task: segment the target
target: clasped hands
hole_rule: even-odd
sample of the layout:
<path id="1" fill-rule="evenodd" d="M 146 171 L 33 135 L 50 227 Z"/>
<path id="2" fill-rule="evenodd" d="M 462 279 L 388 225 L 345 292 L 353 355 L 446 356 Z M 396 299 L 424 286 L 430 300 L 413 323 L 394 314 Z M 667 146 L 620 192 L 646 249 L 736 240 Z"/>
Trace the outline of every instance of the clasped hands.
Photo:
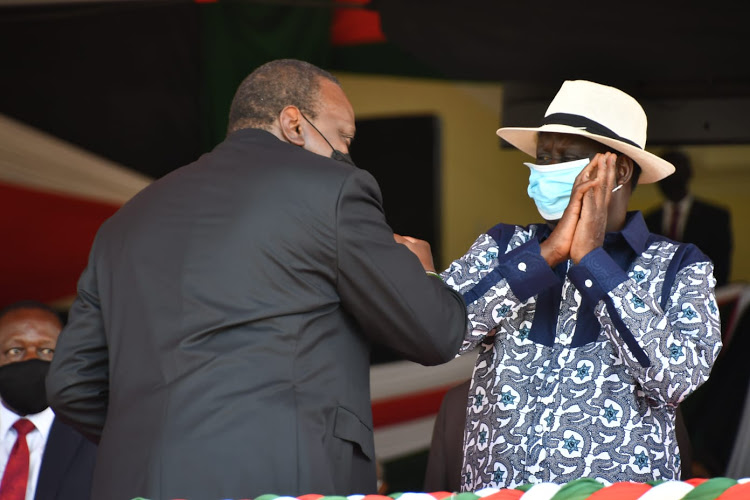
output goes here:
<path id="1" fill-rule="evenodd" d="M 614 153 L 607 152 L 597 154 L 575 179 L 569 203 L 556 226 L 548 238 L 540 244 L 542 256 L 552 268 L 570 258 L 576 264 L 591 251 L 602 246 L 607 227 L 608 212 L 613 190 L 616 186 L 616 170 L 615 165 L 617 157 Z"/>

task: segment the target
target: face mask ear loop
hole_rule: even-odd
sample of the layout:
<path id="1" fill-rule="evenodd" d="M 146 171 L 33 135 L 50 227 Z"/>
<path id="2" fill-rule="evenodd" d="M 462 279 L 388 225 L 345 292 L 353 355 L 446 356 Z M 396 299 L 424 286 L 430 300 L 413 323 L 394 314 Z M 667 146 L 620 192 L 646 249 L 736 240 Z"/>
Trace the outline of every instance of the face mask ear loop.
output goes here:
<path id="1" fill-rule="evenodd" d="M 612 190 L 612 194 L 613 193 L 619 190 L 623 187 L 624 184 L 621 184 L 619 185 Z"/>
<path id="2" fill-rule="evenodd" d="M 334 152 L 336 151 L 334 147 L 332 145 L 327 139 L 320 131 L 300 110 L 300 113 L 307 122 L 313 127 L 329 146 Z"/>

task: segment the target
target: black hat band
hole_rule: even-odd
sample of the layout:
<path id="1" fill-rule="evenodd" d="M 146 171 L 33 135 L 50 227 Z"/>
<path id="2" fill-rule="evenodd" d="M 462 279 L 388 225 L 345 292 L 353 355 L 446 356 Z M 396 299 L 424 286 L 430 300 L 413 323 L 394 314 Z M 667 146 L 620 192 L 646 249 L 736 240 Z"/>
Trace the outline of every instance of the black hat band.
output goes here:
<path id="1" fill-rule="evenodd" d="M 618 135 L 613 131 L 599 123 L 595 121 L 583 116 L 565 113 L 554 113 L 544 117 L 543 125 L 562 125 L 585 129 L 587 132 L 623 142 L 643 150 L 643 148 L 633 141 Z"/>

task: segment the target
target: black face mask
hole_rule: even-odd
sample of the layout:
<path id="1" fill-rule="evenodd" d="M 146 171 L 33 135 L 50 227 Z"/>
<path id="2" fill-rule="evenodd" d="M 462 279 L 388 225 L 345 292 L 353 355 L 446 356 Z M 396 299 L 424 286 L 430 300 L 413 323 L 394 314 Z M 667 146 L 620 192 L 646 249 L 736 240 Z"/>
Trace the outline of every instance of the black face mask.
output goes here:
<path id="1" fill-rule="evenodd" d="M 331 158 L 335 160 L 344 162 L 353 166 L 356 166 L 353 161 L 351 157 L 348 153 L 344 153 L 340 151 L 335 149 L 332 145 L 322 133 L 305 115 L 300 112 L 304 119 L 317 131 L 327 144 L 331 147 L 332 151 Z"/>
<path id="2" fill-rule="evenodd" d="M 351 157 L 348 153 L 344 153 L 338 150 L 334 149 L 330 157 L 335 160 L 344 162 L 353 166 L 356 166 L 353 161 Z"/>
<path id="3" fill-rule="evenodd" d="M 39 413 L 48 407 L 45 384 L 45 379 L 51 362 L 38 359 L 32 359 L 26 361 L 10 363 L 0 367 L 0 396 L 7 407 L 21 416 L 31 414 Z"/>

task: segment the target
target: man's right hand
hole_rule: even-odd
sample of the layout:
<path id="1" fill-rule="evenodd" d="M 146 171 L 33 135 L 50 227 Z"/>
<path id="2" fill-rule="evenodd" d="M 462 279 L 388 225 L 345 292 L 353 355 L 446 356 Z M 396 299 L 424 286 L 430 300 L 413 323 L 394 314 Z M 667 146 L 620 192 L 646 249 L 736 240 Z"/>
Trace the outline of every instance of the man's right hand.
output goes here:
<path id="1" fill-rule="evenodd" d="M 402 236 L 394 233 L 394 238 L 396 242 L 404 245 L 418 257 L 425 271 L 435 272 L 432 254 L 430 244 L 426 241 L 408 236 Z"/>
<path id="2" fill-rule="evenodd" d="M 577 225 L 581 214 L 583 197 L 587 190 L 596 183 L 596 170 L 598 163 L 596 156 L 576 177 L 569 202 L 561 218 L 548 238 L 540 244 L 541 255 L 552 268 L 570 258 L 570 250 Z"/>

